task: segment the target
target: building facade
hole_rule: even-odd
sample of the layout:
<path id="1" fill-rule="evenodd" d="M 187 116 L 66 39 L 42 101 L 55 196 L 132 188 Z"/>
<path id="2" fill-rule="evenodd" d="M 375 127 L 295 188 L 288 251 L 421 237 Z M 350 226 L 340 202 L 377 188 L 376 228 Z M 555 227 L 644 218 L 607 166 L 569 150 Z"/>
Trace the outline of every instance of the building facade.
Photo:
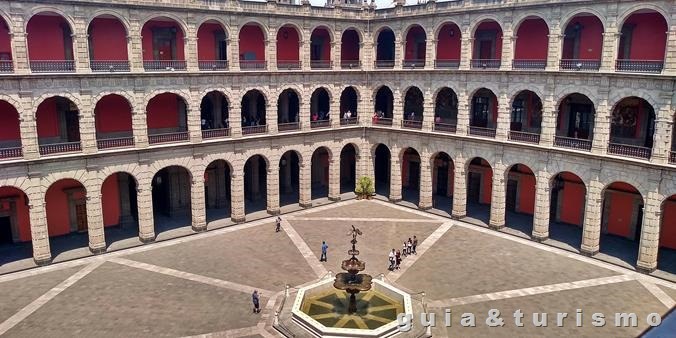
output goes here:
<path id="1" fill-rule="evenodd" d="M 38 265 L 52 261 L 51 243 L 61 237 L 86 232 L 91 252 L 104 252 L 115 228 L 132 231 L 143 241 L 153 241 L 168 219 L 184 219 L 196 232 L 208 229 L 208 220 L 228 218 L 241 223 L 252 210 L 261 209 L 275 215 L 285 203 L 311 207 L 313 198 L 340 199 L 341 193 L 353 190 L 357 177 L 374 177 L 377 190 L 393 201 L 410 200 L 422 209 L 437 208 L 461 218 L 473 213 L 495 229 L 510 225 L 512 215 L 530 220 L 525 231 L 538 242 L 558 237 L 583 254 L 594 255 L 620 241 L 638 270 L 649 272 L 659 267 L 661 257 L 676 252 L 676 150 L 674 138 L 676 55 L 676 4 L 672 1 L 622 1 L 468 0 L 426 3 L 376 10 L 372 4 L 348 1 L 315 8 L 306 3 L 215 0 L 124 0 L 115 2 L 70 0 L 0 2 L 0 233 L 3 244 L 31 243 L 33 258 Z"/>

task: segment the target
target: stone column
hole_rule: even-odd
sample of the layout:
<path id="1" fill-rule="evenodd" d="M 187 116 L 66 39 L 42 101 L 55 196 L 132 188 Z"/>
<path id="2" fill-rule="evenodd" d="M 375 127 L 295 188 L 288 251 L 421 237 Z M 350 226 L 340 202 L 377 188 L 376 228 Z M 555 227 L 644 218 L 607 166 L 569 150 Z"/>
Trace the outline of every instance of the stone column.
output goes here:
<path id="1" fill-rule="evenodd" d="M 516 39 L 512 31 L 505 31 L 502 38 L 503 41 L 502 46 L 501 62 L 500 66 L 500 70 L 512 70 L 512 62 L 514 58 L 514 47 Z"/>
<path id="2" fill-rule="evenodd" d="M 663 73 L 665 74 L 674 75 L 676 74 L 676 27 L 671 27 L 667 33 L 667 41 L 665 61 Z"/>
<path id="3" fill-rule="evenodd" d="M 556 132 L 556 124 L 558 112 L 556 106 L 556 100 L 553 95 L 553 90 L 546 89 L 547 94 L 543 101 L 542 121 L 541 126 L 540 140 L 539 144 L 545 146 L 549 147 L 553 146 L 554 139 Z"/>
<path id="4" fill-rule="evenodd" d="M 310 47 L 310 41 L 306 40 L 302 40 L 304 41 L 300 41 L 301 51 L 300 57 L 302 62 L 301 66 L 303 71 L 309 71 L 311 68 L 311 56 L 309 51 Z M 308 37 L 311 35 L 307 35 Z"/>
<path id="5" fill-rule="evenodd" d="M 461 88 L 457 94 L 458 102 L 457 125 L 456 129 L 457 129 L 456 133 L 459 135 L 466 135 L 468 130 L 469 122 L 469 111 L 470 107 L 468 94 L 465 88 Z"/>
<path id="6" fill-rule="evenodd" d="M 395 38 L 394 45 L 395 43 L 394 64 L 394 69 L 398 69 L 398 70 L 402 69 L 403 59 L 405 55 L 404 53 L 405 45 L 405 37 L 403 40 L 401 36 L 397 36 L 395 33 Z"/>
<path id="7" fill-rule="evenodd" d="M 151 182 L 148 182 L 147 186 L 137 188 L 138 213 L 139 229 L 139 239 L 145 243 L 155 241 L 154 220 Z"/>
<path id="8" fill-rule="evenodd" d="M 636 265 L 637 270 L 645 273 L 649 273 L 655 270 L 657 266 L 660 231 L 660 221 L 662 213 L 661 203 L 663 199 L 661 195 L 655 190 L 649 191 L 646 195 L 641 232 L 640 245 L 638 259 Z"/>
<path id="9" fill-rule="evenodd" d="M 601 66 L 600 70 L 607 72 L 614 72 L 615 68 L 615 61 L 617 58 L 617 47 L 619 43 L 619 33 L 613 22 L 611 27 L 606 28 L 605 33 L 602 33 L 603 37 L 603 46 L 602 55 Z M 608 25 L 609 23 L 605 23 Z"/>
<path id="10" fill-rule="evenodd" d="M 671 110 L 671 105 L 665 104 L 656 111 L 655 130 L 651 161 L 654 163 L 664 164 L 668 163 L 669 155 L 671 150 L 672 142 L 673 128 L 674 122 Z"/>
<path id="11" fill-rule="evenodd" d="M 311 195 L 311 165 L 304 163 L 306 161 L 311 161 L 311 159 L 305 156 L 302 163 L 299 164 L 299 190 L 299 203 L 302 208 L 307 208 L 312 206 Z"/>
<path id="12" fill-rule="evenodd" d="M 301 130 L 305 131 L 309 131 L 311 129 L 310 120 L 311 112 L 310 114 L 311 97 L 311 93 L 304 93 L 300 94 L 306 96 L 300 99 L 301 103 L 299 109 L 299 120 Z"/>
<path id="13" fill-rule="evenodd" d="M 363 70 L 373 70 L 374 64 L 376 58 L 374 52 L 373 53 L 374 47 L 374 43 L 369 40 L 360 43 L 360 50 L 359 52 L 360 56 L 360 60 Z"/>
<path id="14" fill-rule="evenodd" d="M 132 47 L 129 51 L 130 59 L 130 70 L 133 72 L 144 72 L 143 58 L 143 54 L 142 37 L 140 34 L 141 28 L 140 23 L 136 22 L 132 22 L 131 26 L 134 33 L 130 33 L 128 37 L 129 43 Z"/>
<path id="15" fill-rule="evenodd" d="M 23 158 L 27 160 L 36 159 L 40 157 L 39 150 L 39 143 L 37 131 L 37 126 L 34 109 L 32 106 L 31 97 L 29 96 L 21 96 L 21 107 L 16 107 L 17 110 L 20 116 L 20 132 L 23 155 Z"/>
<path id="16" fill-rule="evenodd" d="M 195 30 L 191 26 L 188 31 L 184 37 L 184 43 L 185 47 L 184 52 L 185 50 L 184 56 L 186 60 L 186 67 L 187 71 L 194 72 L 199 71 L 198 57 L 197 53 L 198 47 L 198 40 L 196 36 L 197 34 Z"/>
<path id="17" fill-rule="evenodd" d="M 472 49 L 474 40 L 472 36 L 470 38 L 471 32 L 469 29 L 462 33 L 461 52 L 461 58 L 459 68 L 461 70 L 466 70 L 470 69 L 471 61 L 473 57 Z"/>
<path id="18" fill-rule="evenodd" d="M 393 105 L 392 128 L 401 128 L 401 124 L 403 119 L 404 111 L 404 101 L 402 97 L 402 93 L 398 87 L 393 90 Z"/>
<path id="19" fill-rule="evenodd" d="M 31 237 L 33 252 L 33 259 L 37 265 L 42 265 L 49 264 L 52 258 L 51 254 L 48 230 L 46 216 L 46 204 L 43 203 L 45 194 L 37 189 L 33 189 L 33 192 L 29 193 L 29 213 L 31 229 Z M 40 186 L 36 179 L 36 186 Z"/>
<path id="20" fill-rule="evenodd" d="M 429 37 L 426 41 L 426 52 L 425 69 L 435 69 L 436 52 L 436 48 L 437 42 L 436 38 L 429 39 Z"/>
<path id="21" fill-rule="evenodd" d="M 458 157 L 453 159 L 454 167 L 454 177 L 453 182 L 454 186 L 453 193 L 453 200 L 452 217 L 455 219 L 459 219 L 466 216 L 467 196 L 466 185 L 467 187 L 467 175 L 466 171 L 465 160 L 463 157 Z"/>
<path id="22" fill-rule="evenodd" d="M 78 73 L 91 73 L 88 45 L 88 36 L 86 30 L 86 18 L 75 18 L 75 30 L 72 35 L 73 51 L 73 55 L 75 63 L 75 67 Z"/>
<path id="23" fill-rule="evenodd" d="M 401 162 L 399 158 L 399 153 L 400 149 L 394 147 L 391 151 L 391 158 L 390 162 L 391 166 L 390 171 L 390 187 L 389 200 L 394 203 L 402 201 L 402 183 L 401 166 Z"/>
<path id="24" fill-rule="evenodd" d="M 557 26 L 551 28 L 548 37 L 548 45 L 547 58 L 546 71 L 555 71 L 559 70 L 559 62 L 561 58 L 561 54 L 560 49 L 563 35 L 556 33 L 550 33 L 553 32 L 559 32 L 560 28 Z"/>
<path id="25" fill-rule="evenodd" d="M 603 199 L 601 195 L 603 184 L 594 178 L 587 186 L 585 212 L 584 219 L 582 243 L 580 249 L 581 253 L 588 256 L 592 256 L 599 252 L 599 247 L 601 228 L 601 216 Z"/>
<path id="26" fill-rule="evenodd" d="M 500 159 L 493 167 L 491 202 L 489 227 L 496 230 L 505 226 L 506 203 L 505 188 L 506 184 L 505 179 L 506 164 L 505 166 Z"/>
<path id="27" fill-rule="evenodd" d="M 508 95 L 504 92 L 500 92 L 498 100 L 498 112 L 496 130 L 496 140 L 507 140 L 510 129 L 511 111 L 511 103 Z"/>
<path id="28" fill-rule="evenodd" d="M 605 155 L 609 144 L 610 124 L 611 113 L 608 105 L 607 98 L 603 97 L 596 108 L 594 122 L 592 146 L 592 153 L 600 155 Z"/>
<path id="29" fill-rule="evenodd" d="M 22 13 L 10 13 L 11 19 L 14 24 L 11 28 L 11 34 L 10 32 L 11 39 L 10 43 L 12 52 L 12 57 L 14 69 L 14 73 L 19 74 L 29 74 L 30 70 L 28 50 L 27 35 L 25 31 L 25 19 Z"/>
<path id="30" fill-rule="evenodd" d="M 191 208 L 192 230 L 196 232 L 202 232 L 207 230 L 206 212 L 205 191 L 205 187 L 203 174 L 201 175 L 194 175 L 191 187 Z"/>
<path id="31" fill-rule="evenodd" d="M 201 119 L 201 112 L 199 104 L 190 98 L 185 98 L 190 101 L 186 104 L 188 105 L 187 114 L 187 127 L 189 135 L 190 142 L 193 143 L 198 144 L 202 142 Z"/>
<path id="32" fill-rule="evenodd" d="M 265 42 L 266 50 L 267 54 L 266 56 L 266 60 L 268 64 L 267 69 L 270 71 L 277 71 L 277 64 L 276 41 L 277 37 L 276 35 L 277 31 L 277 27 L 269 27 L 268 37 Z"/>
<path id="33" fill-rule="evenodd" d="M 92 105 L 90 92 L 80 92 L 81 100 L 79 107 L 79 123 L 81 147 L 82 147 L 83 153 L 88 154 L 96 153 L 98 149 L 97 146 L 96 129 L 94 111 L 95 107 Z"/>
<path id="34" fill-rule="evenodd" d="M 280 214 L 280 209 L 279 174 L 279 167 L 271 165 L 267 171 L 267 210 L 268 214 L 275 215 Z M 287 167 L 291 164 L 287 163 Z"/>
<path id="35" fill-rule="evenodd" d="M 435 114 L 435 103 L 433 99 L 433 93 L 432 89 L 428 87 L 424 93 L 422 130 L 427 131 L 431 131 L 433 130 Z"/>
<path id="36" fill-rule="evenodd" d="M 106 251 L 106 243 L 103 219 L 102 216 L 102 198 L 100 189 L 90 187 L 86 198 L 87 222 L 87 227 L 89 242 L 89 248 L 92 253 L 97 254 L 102 253 Z M 98 183 L 102 183 L 102 181 L 97 180 Z M 102 184 L 97 184 L 98 188 Z"/>
<path id="37" fill-rule="evenodd" d="M 372 116 L 375 111 L 373 98 L 373 94 L 370 88 L 362 87 L 360 90 L 360 99 L 358 103 L 358 108 L 357 117 L 359 121 L 360 125 L 367 126 L 372 126 Z"/>
<path id="38" fill-rule="evenodd" d="M 536 191 L 533 221 L 533 226 L 532 239 L 539 242 L 542 242 L 549 238 L 549 230 L 550 202 L 551 194 L 550 192 L 549 173 L 545 171 L 538 171 L 536 178 Z"/>
<path id="39" fill-rule="evenodd" d="M 232 100 L 230 104 L 229 115 L 229 122 L 231 134 L 232 138 L 238 138 L 242 136 L 241 102 L 241 97 L 237 97 Z"/>
<path id="40" fill-rule="evenodd" d="M 418 208 L 424 210 L 431 209 L 433 206 L 433 196 L 432 177 L 432 173 L 433 169 L 430 163 L 429 159 L 431 155 L 425 149 L 421 155 L 420 172 L 421 178 L 420 182 L 419 203 Z"/>
<path id="41" fill-rule="evenodd" d="M 330 101 L 329 113 L 331 126 L 333 128 L 338 128 L 340 125 L 340 119 L 342 118 L 340 110 L 340 98 L 342 93 L 332 90 L 333 94 Z"/>
<path id="42" fill-rule="evenodd" d="M 277 100 L 276 99 L 268 99 L 269 103 L 266 106 L 266 111 L 265 115 L 268 134 L 273 135 L 278 133 L 277 105 L 276 107 Z M 271 101 L 274 101 L 274 103 L 270 102 Z"/>
<path id="43" fill-rule="evenodd" d="M 244 188 L 244 176 L 240 168 L 238 173 L 235 169 L 231 175 L 231 221 L 238 223 L 244 222 L 246 218 L 245 215 Z"/>
<path id="44" fill-rule="evenodd" d="M 230 37 L 228 45 L 229 53 L 229 70 L 236 72 L 240 70 L 239 47 L 239 37 L 235 35 Z M 239 32 L 239 27 L 232 27 L 232 32 Z"/>
<path id="45" fill-rule="evenodd" d="M 340 194 L 340 158 L 333 155 L 329 162 L 329 169 L 328 196 L 329 200 L 334 201 L 338 201 L 341 199 Z"/>
<path id="46" fill-rule="evenodd" d="M 374 182 L 374 172 L 373 159 L 371 151 L 368 144 L 362 144 L 360 148 L 359 152 L 356 156 L 356 180 L 358 180 L 362 177 L 369 177 Z"/>
<path id="47" fill-rule="evenodd" d="M 143 92 L 135 92 L 137 99 L 138 105 L 133 105 L 132 112 L 132 130 L 136 149 L 137 148 L 147 148 L 149 145 L 148 135 L 147 120 L 147 116 L 146 107 L 144 106 L 145 102 L 143 102 Z"/>
<path id="48" fill-rule="evenodd" d="M 332 69 L 336 70 L 340 70 L 341 68 L 341 51 L 342 47 L 341 42 L 341 38 L 336 38 L 334 42 L 331 42 L 331 55 Z"/>

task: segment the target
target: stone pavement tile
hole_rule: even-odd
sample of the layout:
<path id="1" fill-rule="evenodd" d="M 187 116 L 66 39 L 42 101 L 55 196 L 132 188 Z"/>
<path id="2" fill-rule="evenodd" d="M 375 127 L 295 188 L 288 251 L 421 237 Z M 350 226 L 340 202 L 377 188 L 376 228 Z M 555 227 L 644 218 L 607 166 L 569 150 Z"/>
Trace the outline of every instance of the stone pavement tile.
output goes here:
<path id="1" fill-rule="evenodd" d="M 450 328 L 443 327 L 443 320 L 437 322 L 437 327 L 433 331 L 437 336 L 458 337 L 595 337 L 635 337 L 649 326 L 646 322 L 647 315 L 653 312 L 664 315 L 668 310 L 636 281 L 627 282 L 545 294 L 456 306 L 451 308 L 453 314 Z M 637 327 L 615 327 L 615 313 L 637 313 Z M 500 310 L 505 326 L 490 328 L 485 325 L 488 311 L 492 309 Z M 469 311 L 476 315 L 476 327 L 461 327 L 460 322 L 461 314 Z M 533 313 L 547 313 L 548 324 L 546 328 L 533 326 Z M 603 327 L 593 327 L 591 315 L 595 313 L 603 313 L 607 324 Z M 513 314 L 518 308 L 525 314 L 522 320 L 523 327 L 516 327 Z M 568 312 L 568 317 L 563 320 L 563 327 L 557 327 L 556 316 L 558 312 Z M 582 309 L 582 327 L 576 327 L 576 309 Z M 438 318 L 443 318 L 443 309 L 436 311 Z"/>
<path id="2" fill-rule="evenodd" d="M 75 267 L 73 268 L 60 270 L 0 283 L 0 323 L 6 320 L 17 312 L 78 271 L 83 267 Z"/>
<path id="3" fill-rule="evenodd" d="M 455 225 L 426 253 L 398 279 L 398 283 L 412 290 L 424 290 L 431 299 L 437 300 L 516 289 L 617 275 L 618 273 L 543 250 L 461 227 Z"/>
<path id="4" fill-rule="evenodd" d="M 420 243 L 440 226 L 441 222 L 420 223 L 394 222 L 361 222 L 327 221 L 316 222 L 289 219 L 289 223 L 304 239 L 318 259 L 321 253 L 321 244 L 324 239 L 329 246 L 328 253 L 328 261 L 323 263 L 326 269 L 335 272 L 343 272 L 340 268 L 341 262 L 349 257 L 347 252 L 351 247 L 350 241 L 351 237 L 347 235 L 351 228 L 353 224 L 363 232 L 363 236 L 358 237 L 357 248 L 360 252 L 359 259 L 366 262 L 366 272 L 376 277 L 380 273 L 388 273 L 387 268 L 389 264 L 388 255 L 392 248 L 401 249 L 404 240 L 416 235 Z"/>
<path id="5" fill-rule="evenodd" d="M 25 337 L 63 337 L 84 336 L 95 337 L 106 336 L 131 337 L 186 336 L 257 325 L 260 315 L 251 314 L 251 304 L 250 295 L 111 263 L 104 264 L 64 291 L 16 326 L 7 332 L 8 336 Z M 264 305 L 268 299 L 260 299 Z"/>
<path id="6" fill-rule="evenodd" d="M 371 201 L 360 201 L 348 205 L 336 207 L 326 210 L 299 215 L 299 217 L 348 217 L 371 218 L 411 219 L 427 219 L 425 217 L 401 210 L 393 208 Z"/>
<path id="7" fill-rule="evenodd" d="M 262 225 L 157 249 L 126 256 L 128 259 L 242 284 L 277 291 L 283 290 L 285 284 L 298 285 L 316 278 L 313 272 L 288 236 L 284 232 L 275 233 L 273 223 Z"/>
<path id="8" fill-rule="evenodd" d="M 674 288 L 670 288 L 665 286 L 659 286 L 659 285 L 657 286 L 674 300 L 676 301 L 676 285 L 675 283 Z"/>

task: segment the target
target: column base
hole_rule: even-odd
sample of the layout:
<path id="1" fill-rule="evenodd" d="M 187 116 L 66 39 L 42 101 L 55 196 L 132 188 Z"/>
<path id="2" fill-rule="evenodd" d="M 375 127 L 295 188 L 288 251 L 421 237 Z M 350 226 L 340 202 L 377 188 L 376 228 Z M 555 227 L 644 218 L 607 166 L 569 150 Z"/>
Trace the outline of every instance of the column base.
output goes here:
<path id="1" fill-rule="evenodd" d="M 270 215 L 279 215 L 281 214 L 281 210 L 278 208 L 274 209 L 267 209 L 267 213 Z"/>
<path id="2" fill-rule="evenodd" d="M 339 196 L 334 197 L 330 196 L 327 198 L 331 201 L 336 202 L 341 201 L 341 197 Z"/>
<path id="3" fill-rule="evenodd" d="M 489 222 L 488 227 L 489 228 L 493 230 L 499 230 L 505 227 L 505 225 L 503 224 L 501 225 L 491 224 Z"/>
<path id="4" fill-rule="evenodd" d="M 153 234 L 141 235 L 139 235 L 139 240 L 143 243 L 145 244 L 154 242 L 156 237 L 154 233 Z"/>
<path id="5" fill-rule="evenodd" d="M 192 230 L 195 232 L 203 232 L 207 231 L 207 225 L 205 224 L 203 225 L 192 225 Z"/>
<path id="6" fill-rule="evenodd" d="M 592 257 L 598 253 L 599 251 L 598 249 L 594 250 L 587 249 L 581 248 L 580 251 L 581 254 L 588 257 Z"/>
<path id="7" fill-rule="evenodd" d="M 300 207 L 304 208 L 308 208 L 312 207 L 312 202 L 299 202 Z"/>
<path id="8" fill-rule="evenodd" d="M 246 221 L 246 217 L 244 216 L 232 216 L 231 219 L 233 222 L 238 223 L 242 223 Z"/>
<path id="9" fill-rule="evenodd" d="M 105 245 L 101 247 L 89 247 L 90 252 L 95 255 L 101 254 L 106 252 L 107 250 L 106 246 Z"/>
<path id="10" fill-rule="evenodd" d="M 388 197 L 389 201 L 393 203 L 397 203 L 402 201 L 402 198 L 400 197 Z"/>
<path id="11" fill-rule="evenodd" d="M 460 215 L 452 214 L 451 217 L 451 219 L 456 220 L 461 220 L 461 219 L 466 217 L 466 214 Z"/>
<path id="12" fill-rule="evenodd" d="M 639 273 L 648 274 L 649 274 L 655 271 L 656 269 L 656 265 L 655 267 L 651 267 L 641 266 L 639 262 L 636 267 L 636 269 Z"/>
<path id="13" fill-rule="evenodd" d="M 34 263 L 38 266 L 44 266 L 48 265 L 52 263 L 52 257 L 50 256 L 48 257 L 44 257 L 40 258 L 34 257 Z"/>
<path id="14" fill-rule="evenodd" d="M 419 205 L 418 208 L 419 210 L 423 210 L 424 211 L 432 209 L 432 206 L 430 205 Z"/>
<path id="15" fill-rule="evenodd" d="M 531 240 L 535 241 L 536 242 L 541 243 L 549 239 L 550 238 L 546 235 L 531 235 Z"/>

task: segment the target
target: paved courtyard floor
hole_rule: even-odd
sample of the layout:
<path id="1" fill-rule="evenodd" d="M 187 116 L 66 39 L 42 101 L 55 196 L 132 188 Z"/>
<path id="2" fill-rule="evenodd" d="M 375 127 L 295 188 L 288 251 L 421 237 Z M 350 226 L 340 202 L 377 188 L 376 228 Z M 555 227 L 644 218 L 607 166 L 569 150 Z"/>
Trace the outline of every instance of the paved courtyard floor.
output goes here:
<path id="1" fill-rule="evenodd" d="M 414 303 L 437 316 L 437 324 L 432 330 L 433 337 L 532 337 L 555 336 L 604 337 L 634 337 L 648 327 L 646 319 L 649 313 L 664 314 L 676 304 L 676 284 L 565 250 L 533 242 L 528 239 L 385 202 L 351 200 L 283 214 L 282 232 L 274 232 L 274 218 L 265 217 L 239 225 L 216 224 L 207 232 L 68 261 L 0 276 L 0 335 L 11 337 L 53 336 L 58 337 L 171 337 L 194 336 L 235 337 L 279 337 L 272 325 L 275 310 L 281 305 L 286 285 L 293 289 L 340 270 L 341 261 L 347 257 L 350 224 L 360 228 L 364 234 L 359 239 L 360 259 L 366 260 L 366 272 L 384 279 L 413 294 Z M 419 239 L 418 254 L 405 257 L 400 270 L 388 271 L 387 253 L 393 248 L 400 249 L 403 241 L 415 235 Z M 636 312 L 637 326 L 615 327 L 615 313 Z M 488 327 L 485 323 L 490 309 L 499 309 L 504 326 Z M 262 314 L 253 314 L 251 310 L 251 292 L 261 291 Z M 475 314 L 476 327 L 464 327 L 459 323 L 464 312 Z M 547 313 L 547 327 L 533 326 L 533 314 Z M 592 325 L 593 313 L 603 313 L 607 323 L 600 328 Z M 322 240 L 329 245 L 327 263 L 318 261 Z M 523 313 L 523 327 L 516 327 L 513 315 L 517 309 Z M 557 312 L 567 312 L 562 328 L 557 326 Z M 445 325 L 445 313 L 450 308 L 450 328 Z M 576 313 L 581 311 L 582 326 L 576 324 Z M 413 329 L 421 331 L 415 320 Z"/>

